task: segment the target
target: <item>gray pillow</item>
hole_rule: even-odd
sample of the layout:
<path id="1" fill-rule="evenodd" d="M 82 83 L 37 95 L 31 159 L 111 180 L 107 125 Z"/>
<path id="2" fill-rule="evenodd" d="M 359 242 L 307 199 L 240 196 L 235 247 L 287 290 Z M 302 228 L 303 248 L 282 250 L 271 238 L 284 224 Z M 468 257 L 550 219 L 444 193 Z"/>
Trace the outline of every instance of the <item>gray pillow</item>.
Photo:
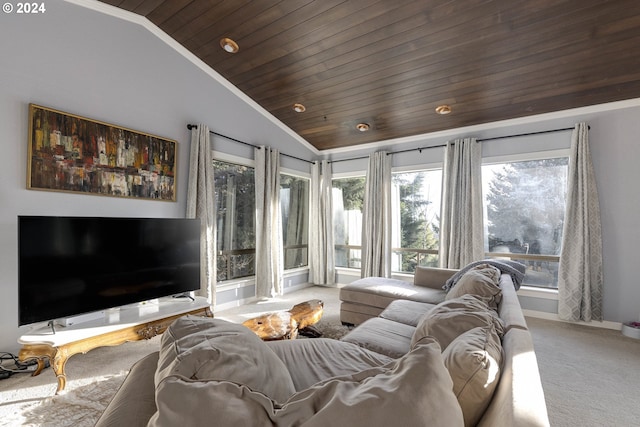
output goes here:
<path id="1" fill-rule="evenodd" d="M 167 377 L 158 385 L 156 396 L 158 410 L 148 423 L 149 427 L 184 424 L 186 416 L 191 425 L 215 425 L 247 427 L 260 426 L 297 426 L 314 427 L 337 426 L 403 426 L 460 427 L 464 425 L 462 411 L 452 390 L 452 381 L 442 359 L 439 345 L 432 339 L 427 338 L 412 351 L 385 366 L 371 368 L 354 374 L 330 378 L 295 394 L 285 404 L 277 404 L 264 395 L 248 389 L 244 385 L 225 381 L 196 381 L 175 375 Z"/>
<path id="2" fill-rule="evenodd" d="M 457 337 L 442 353 L 443 359 L 453 381 L 453 390 L 462 409 L 465 421 L 465 426 L 475 426 L 481 418 L 492 399 L 500 377 L 502 358 L 502 348 L 500 339 L 493 326 L 475 328 Z"/>
<path id="3" fill-rule="evenodd" d="M 194 380 L 224 380 L 245 385 L 250 389 L 261 393 L 278 402 L 286 401 L 295 391 L 294 385 L 288 370 L 279 357 L 254 333 L 244 326 L 217 319 L 195 316 L 185 316 L 175 321 L 162 336 L 158 365 L 155 376 L 156 387 L 168 376 L 177 375 Z"/>
<path id="4" fill-rule="evenodd" d="M 500 270 L 487 264 L 483 264 L 468 271 L 461 277 L 446 295 L 445 300 L 457 298 L 463 295 L 470 294 L 475 296 L 485 301 L 490 308 L 497 310 L 502 297 L 502 292 L 499 286 L 500 274 Z"/>
<path id="5" fill-rule="evenodd" d="M 425 314 L 416 328 L 411 343 L 411 349 L 423 338 L 429 336 L 433 337 L 439 342 L 442 349 L 446 349 L 448 345 L 460 335 L 476 327 L 484 327 L 493 326 L 501 338 L 504 332 L 504 326 L 497 313 L 488 307 L 486 303 L 472 295 L 464 295 L 457 298 L 444 301 Z"/>

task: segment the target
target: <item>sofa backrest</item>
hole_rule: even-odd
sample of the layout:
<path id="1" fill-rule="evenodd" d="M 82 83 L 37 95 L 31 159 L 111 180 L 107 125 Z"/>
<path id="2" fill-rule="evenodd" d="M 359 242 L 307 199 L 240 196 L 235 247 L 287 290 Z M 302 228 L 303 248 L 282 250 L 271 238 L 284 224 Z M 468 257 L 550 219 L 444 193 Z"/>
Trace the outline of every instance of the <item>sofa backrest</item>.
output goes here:
<path id="1" fill-rule="evenodd" d="M 512 328 L 516 328 L 526 330 L 528 329 L 518 298 L 511 276 L 503 273 L 500 278 L 499 286 L 502 290 L 502 296 L 501 301 L 498 306 L 498 313 L 501 319 L 503 320 L 505 328 L 505 332 Z"/>
<path id="2" fill-rule="evenodd" d="M 489 406 L 478 424 L 481 427 L 546 427 L 550 426 L 536 358 L 534 351 L 530 333 L 525 330 L 514 328 L 506 333 L 503 338 L 504 363 L 501 374 L 500 381 Z"/>
<path id="3" fill-rule="evenodd" d="M 500 380 L 491 402 L 478 425 L 482 427 L 548 427 L 549 423 L 546 405 L 531 335 L 528 329 L 511 277 L 507 274 L 502 274 L 500 284 L 502 291 L 502 300 L 498 308 L 498 312 L 505 325 L 505 334 L 502 340 L 502 344 L 504 356 Z"/>
<path id="4" fill-rule="evenodd" d="M 417 266 L 414 273 L 414 285 L 432 288 L 441 290 L 446 281 L 454 275 L 459 270 L 453 269 L 430 267 L 423 267 Z"/>

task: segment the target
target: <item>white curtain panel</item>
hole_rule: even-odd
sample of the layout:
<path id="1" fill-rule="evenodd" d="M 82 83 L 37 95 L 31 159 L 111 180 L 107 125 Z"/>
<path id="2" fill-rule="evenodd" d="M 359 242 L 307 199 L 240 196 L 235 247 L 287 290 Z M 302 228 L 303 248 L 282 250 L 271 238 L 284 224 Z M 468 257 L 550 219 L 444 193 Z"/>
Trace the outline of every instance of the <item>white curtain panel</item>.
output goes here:
<path id="1" fill-rule="evenodd" d="M 375 276 L 380 277 L 389 277 L 391 273 L 391 157 L 385 150 L 370 154 L 366 178 L 363 211 L 361 277 Z"/>
<path id="2" fill-rule="evenodd" d="M 309 281 L 314 284 L 321 285 L 330 285 L 335 283 L 335 263 L 333 231 L 332 175 L 331 163 L 325 161 L 312 163 L 311 170 L 310 215 L 309 260 Z"/>
<path id="3" fill-rule="evenodd" d="M 254 149 L 255 169 L 256 227 L 256 297 L 263 299 L 283 294 L 283 260 L 282 221 L 280 211 L 280 202 L 279 198 L 280 182 L 279 151 L 263 146 Z"/>
<path id="4" fill-rule="evenodd" d="M 602 312 L 603 282 L 601 226 L 598 195 L 589 147 L 588 126 L 584 123 L 580 123 L 575 126 L 572 137 L 568 182 L 568 192 L 558 279 L 559 297 L 558 315 L 563 320 L 580 321 L 603 320 Z"/>
<path id="5" fill-rule="evenodd" d="M 441 221 L 439 263 L 441 267 L 450 268 L 461 268 L 473 261 L 481 260 L 484 256 L 483 217 L 481 163 L 481 147 L 474 137 L 446 142 L 442 184 Z"/>
<path id="6" fill-rule="evenodd" d="M 309 209 L 310 213 L 309 255 L 309 282 L 315 284 L 323 284 L 325 279 L 324 274 L 324 250 L 322 218 L 321 203 L 322 184 L 321 179 L 319 162 L 314 162 L 311 166 L 310 197 Z"/>
<path id="7" fill-rule="evenodd" d="M 201 123 L 196 129 L 192 129 L 191 137 L 186 218 L 201 218 L 201 235 L 200 246 L 201 268 L 200 289 L 197 294 L 206 298 L 211 305 L 215 307 L 216 265 L 215 255 L 216 243 L 216 222 L 214 180 L 214 173 L 209 128 Z"/>
<path id="8" fill-rule="evenodd" d="M 323 215 L 323 227 L 325 270 L 324 274 L 325 278 L 324 284 L 329 285 L 335 284 L 335 253 L 333 229 L 333 198 L 332 175 L 332 167 L 330 161 L 322 160 L 322 187 L 321 208 Z"/>

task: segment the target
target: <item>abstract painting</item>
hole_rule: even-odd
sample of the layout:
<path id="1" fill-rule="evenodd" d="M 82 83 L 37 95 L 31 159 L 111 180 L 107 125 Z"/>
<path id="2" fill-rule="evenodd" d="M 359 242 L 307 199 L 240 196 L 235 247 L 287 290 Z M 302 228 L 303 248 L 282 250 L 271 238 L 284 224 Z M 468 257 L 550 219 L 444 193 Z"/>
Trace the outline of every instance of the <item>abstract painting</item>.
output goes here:
<path id="1" fill-rule="evenodd" d="M 136 131 L 44 107 L 30 103 L 29 108 L 29 136 L 27 189 L 69 192 L 170 201 L 176 201 L 176 141 Z"/>

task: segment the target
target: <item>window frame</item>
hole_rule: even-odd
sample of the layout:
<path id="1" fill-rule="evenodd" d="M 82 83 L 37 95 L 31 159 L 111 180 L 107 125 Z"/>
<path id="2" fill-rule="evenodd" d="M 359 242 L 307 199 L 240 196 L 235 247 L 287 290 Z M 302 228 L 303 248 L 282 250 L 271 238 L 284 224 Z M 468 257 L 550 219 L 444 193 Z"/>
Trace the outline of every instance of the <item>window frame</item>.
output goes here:
<path id="1" fill-rule="evenodd" d="M 280 167 L 280 175 L 286 175 L 291 176 L 295 178 L 307 180 L 308 184 L 307 211 L 307 216 L 310 221 L 311 195 L 311 175 L 300 171 L 297 171 Z M 307 244 L 302 246 L 307 249 L 307 261 L 306 265 L 302 266 L 295 267 L 288 269 L 286 268 L 282 269 L 286 272 L 292 272 L 308 270 L 309 268 L 309 241 L 311 237 L 310 222 L 307 227 Z M 285 246 L 283 240 L 283 256 L 287 248 Z M 283 234 L 284 232 L 284 224 L 283 226 Z M 284 263 L 284 257 L 283 260 Z"/>
<path id="2" fill-rule="evenodd" d="M 252 159 L 223 152 L 212 150 L 212 160 L 235 164 L 252 168 L 255 170 L 255 161 Z M 255 279 L 255 275 L 229 279 L 218 282 L 218 289 L 230 289 L 242 284 L 252 283 Z M 284 174 L 303 179 L 307 179 L 311 186 L 311 174 L 301 171 L 280 167 L 280 174 Z M 285 275 L 292 274 L 302 271 L 307 271 L 309 268 L 307 259 L 307 265 L 290 269 L 284 269 L 283 271 Z M 308 229 L 307 241 L 309 241 L 310 235 L 310 230 Z M 308 208 L 310 205 L 310 190 L 309 192 Z M 216 256 L 219 255 L 216 248 Z M 253 252 L 255 255 L 255 247 Z"/>
<path id="3" fill-rule="evenodd" d="M 429 172 L 438 170 L 443 171 L 443 162 L 432 162 L 427 164 L 392 167 L 391 174 L 400 173 Z M 391 247 L 392 254 L 400 252 L 416 252 L 419 259 L 422 254 L 439 256 L 439 250 L 411 248 L 399 248 Z M 332 180 L 356 178 L 366 178 L 366 170 L 360 170 L 358 171 L 337 173 L 332 175 Z M 362 250 L 362 245 L 340 245 L 334 244 L 334 249 L 336 254 L 339 249 L 350 250 Z M 411 276 L 413 273 L 394 271 L 391 273 L 395 276 Z M 355 271 L 361 268 L 339 266 L 335 265 L 337 269 L 342 269 Z"/>
<path id="4" fill-rule="evenodd" d="M 442 162 L 436 162 L 423 165 L 415 165 L 391 168 L 392 179 L 394 174 L 414 173 L 440 171 L 442 176 L 444 166 Z M 406 252 L 417 253 L 418 265 L 420 265 L 420 259 L 422 255 L 435 255 L 439 258 L 439 244 L 437 250 L 431 249 L 407 248 L 400 248 L 392 247 L 391 250 L 392 256 L 398 253 Z M 397 275 L 413 275 L 413 272 L 396 271 L 392 271 L 392 274 Z M 439 202 L 441 205 L 441 200 Z"/>
<path id="5" fill-rule="evenodd" d="M 563 149 L 559 149 L 494 156 L 482 158 L 481 166 L 495 165 L 499 164 L 543 160 L 565 157 L 571 162 L 570 148 Z M 497 257 L 513 259 L 513 258 L 544 262 L 545 261 L 560 262 L 560 255 L 540 255 L 494 252 L 484 252 L 485 258 L 493 258 Z M 557 282 L 555 287 L 549 287 L 535 286 L 523 284 L 521 288 L 526 292 L 529 292 L 530 296 L 537 296 L 538 293 L 549 298 L 549 295 L 557 295 L 558 289 Z M 483 214 L 483 221 L 487 221 L 486 210 Z M 483 188 L 483 205 L 485 202 L 485 194 Z M 482 238 L 487 238 L 486 233 Z M 485 204 L 484 209 L 487 209 Z"/>
<path id="6" fill-rule="evenodd" d="M 338 266 L 335 258 L 339 250 L 357 250 L 362 251 L 362 245 L 347 245 L 337 244 L 336 245 L 334 241 L 334 262 L 336 266 L 336 269 L 343 269 L 351 271 L 359 271 L 362 269 L 360 268 L 348 266 Z M 359 170 L 359 171 L 336 173 L 332 174 L 332 184 L 334 180 L 360 178 L 364 178 L 366 183 L 366 170 Z M 334 230 L 331 230 L 335 233 L 335 223 L 333 225 Z M 332 215 L 335 215 L 335 212 L 332 212 Z M 334 188 L 332 185 L 332 189 Z M 334 235 L 335 240 L 335 234 Z"/>
<path id="7" fill-rule="evenodd" d="M 246 158 L 212 150 L 212 160 L 251 168 L 255 170 L 255 160 Z M 222 286 L 226 286 L 249 281 L 255 279 L 255 274 L 252 275 L 237 277 L 218 281 L 216 277 L 217 283 Z M 218 251 L 217 246 L 215 250 L 216 258 L 222 255 L 226 252 L 230 255 L 238 255 L 242 254 L 244 255 L 253 254 L 255 258 L 255 241 L 254 243 L 254 248 L 226 251 Z M 220 231 L 216 230 L 216 234 Z M 254 272 L 255 270 L 255 264 L 254 266 Z"/>

